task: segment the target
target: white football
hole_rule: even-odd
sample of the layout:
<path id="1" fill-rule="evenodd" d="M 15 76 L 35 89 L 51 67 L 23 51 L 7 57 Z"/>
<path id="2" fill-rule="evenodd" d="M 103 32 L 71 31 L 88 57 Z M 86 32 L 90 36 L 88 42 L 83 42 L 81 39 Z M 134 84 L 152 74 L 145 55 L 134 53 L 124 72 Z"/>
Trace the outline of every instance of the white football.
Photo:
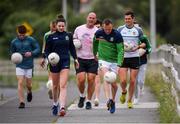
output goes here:
<path id="1" fill-rule="evenodd" d="M 124 43 L 124 50 L 127 51 L 131 51 L 133 47 L 133 45 L 129 43 L 125 42 Z"/>
<path id="2" fill-rule="evenodd" d="M 51 65 L 54 66 L 59 62 L 60 58 L 58 54 L 54 52 L 50 53 L 48 56 L 48 60 Z"/>
<path id="3" fill-rule="evenodd" d="M 76 49 L 77 49 L 81 48 L 81 44 L 82 45 L 80 40 L 78 39 L 74 39 L 73 42 Z"/>
<path id="4" fill-rule="evenodd" d="M 11 60 L 14 64 L 18 64 L 22 62 L 23 58 L 23 57 L 20 53 L 16 52 L 11 55 Z"/>
<path id="5" fill-rule="evenodd" d="M 142 48 L 141 48 L 137 51 L 139 51 L 139 55 L 141 56 L 145 54 L 146 50 Z"/>
<path id="6" fill-rule="evenodd" d="M 52 80 L 48 80 L 47 84 L 46 82 L 46 86 L 49 90 L 50 88 L 51 90 L 53 85 Z"/>
<path id="7" fill-rule="evenodd" d="M 109 71 L 107 71 L 104 76 L 104 79 L 107 83 L 111 83 L 110 84 L 115 82 L 117 77 L 115 72 Z"/>

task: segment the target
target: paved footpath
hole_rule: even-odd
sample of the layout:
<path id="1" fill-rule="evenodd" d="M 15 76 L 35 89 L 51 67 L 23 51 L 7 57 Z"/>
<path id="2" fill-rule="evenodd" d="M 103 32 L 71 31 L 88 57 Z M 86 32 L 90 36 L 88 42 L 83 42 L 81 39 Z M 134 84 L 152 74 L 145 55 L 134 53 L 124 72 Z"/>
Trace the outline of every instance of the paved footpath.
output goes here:
<path id="1" fill-rule="evenodd" d="M 40 90 L 34 92 L 33 95 L 33 101 L 30 103 L 26 103 L 26 108 L 24 109 L 18 109 L 18 101 L 17 97 L 13 97 L 5 102 L 1 101 L 0 102 L 0 123 L 55 123 L 53 122 L 60 123 L 157 123 L 159 122 L 159 118 L 157 110 L 158 106 L 158 104 L 151 93 L 150 92 L 148 88 L 145 88 L 144 94 L 141 98 L 140 104 L 139 105 L 135 105 L 133 109 L 128 109 L 126 104 L 120 104 L 119 99 L 120 92 L 118 89 L 118 92 L 116 100 L 116 111 L 114 114 L 110 114 L 107 110 L 106 105 L 106 101 L 104 97 L 104 93 L 102 89 L 100 94 L 101 98 L 100 100 L 101 102 L 99 107 L 95 107 L 93 106 L 92 110 L 87 110 L 83 108 L 81 109 L 77 108 L 77 102 L 78 92 L 77 87 L 74 83 L 70 83 L 68 87 L 68 105 L 69 105 L 67 113 L 65 117 L 56 117 L 51 115 L 51 107 L 52 101 L 48 99 L 47 92 L 47 90 L 44 85 Z"/>
<path id="2" fill-rule="evenodd" d="M 62 117 L 58 118 L 58 123 L 104 123 L 157 123 L 159 122 L 159 118 L 157 109 L 159 105 L 156 101 L 153 96 L 150 92 L 148 88 L 145 88 L 143 97 L 142 95 L 140 101 L 141 102 L 137 105 L 136 106 L 135 104 L 133 109 L 129 109 L 128 110 L 126 102 L 125 104 L 120 104 L 119 98 L 120 94 L 120 90 L 119 89 L 117 94 L 116 101 L 116 111 L 114 114 L 110 114 L 108 110 L 107 112 L 106 101 L 103 90 L 101 87 L 100 100 L 101 102 L 99 107 L 95 107 L 94 104 L 92 110 L 86 110 L 85 108 L 81 108 L 81 109 L 77 107 L 78 100 L 75 101 L 68 109 L 68 111 L 66 117 Z"/>

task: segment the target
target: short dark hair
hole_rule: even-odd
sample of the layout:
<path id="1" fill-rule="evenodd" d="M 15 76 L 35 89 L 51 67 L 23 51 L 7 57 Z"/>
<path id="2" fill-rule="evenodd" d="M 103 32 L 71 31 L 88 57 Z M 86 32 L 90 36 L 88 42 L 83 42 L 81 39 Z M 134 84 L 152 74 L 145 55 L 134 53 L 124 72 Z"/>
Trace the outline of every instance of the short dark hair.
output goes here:
<path id="1" fill-rule="evenodd" d="M 112 24 L 112 20 L 110 19 L 104 19 L 103 22 L 103 24 L 107 25 Z"/>
<path id="2" fill-rule="evenodd" d="M 27 30 L 25 26 L 24 25 L 20 25 L 18 26 L 17 27 L 17 32 L 20 34 L 26 34 L 27 32 Z"/>
<path id="3" fill-rule="evenodd" d="M 97 19 L 95 25 L 99 24 L 102 25 L 102 21 L 99 19 Z"/>
<path id="4" fill-rule="evenodd" d="M 56 25 L 56 20 L 52 20 L 50 23 L 54 25 Z"/>
<path id="5" fill-rule="evenodd" d="M 131 10 L 127 10 L 124 15 L 131 15 L 132 18 L 134 18 L 134 12 Z"/>

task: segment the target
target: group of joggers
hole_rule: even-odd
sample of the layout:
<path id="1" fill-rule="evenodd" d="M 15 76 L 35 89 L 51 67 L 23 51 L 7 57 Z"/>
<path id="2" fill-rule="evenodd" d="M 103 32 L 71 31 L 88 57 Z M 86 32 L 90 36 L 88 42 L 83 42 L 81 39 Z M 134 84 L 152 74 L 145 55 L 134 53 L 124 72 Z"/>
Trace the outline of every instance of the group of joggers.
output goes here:
<path id="1" fill-rule="evenodd" d="M 70 62 L 71 55 L 74 60 L 74 65 L 76 72 L 76 80 L 79 91 L 79 101 L 77 105 L 80 109 L 84 107 L 88 110 L 92 108 L 92 101 L 97 107 L 99 103 L 100 82 L 102 82 L 107 103 L 107 109 L 110 113 L 114 113 L 116 109 L 115 102 L 116 93 L 118 92 L 118 87 L 116 81 L 110 83 L 103 79 L 104 75 L 109 71 L 116 73 L 120 81 L 121 92 L 120 101 L 123 105 L 127 101 L 127 108 L 133 108 L 133 104 L 138 104 L 139 96 L 143 91 L 147 61 L 147 56 L 151 51 L 151 46 L 147 38 L 143 33 L 142 28 L 135 23 L 134 12 L 127 10 L 124 15 L 124 20 L 125 24 L 116 29 L 113 27 L 113 23 L 110 18 L 105 19 L 101 22 L 97 20 L 96 13 L 92 12 L 89 13 L 86 19 L 86 24 L 81 25 L 76 28 L 73 33 L 67 32 L 66 29 L 66 21 L 62 15 L 58 15 L 55 21 L 50 21 L 50 31 L 45 34 L 44 37 L 42 51 L 42 58 L 39 64 L 43 67 L 46 67 L 46 62 L 49 55 L 53 52 L 57 53 L 60 58 L 59 62 L 55 65 L 47 64 L 48 72 L 48 80 L 52 83 L 52 87 L 49 91 L 50 98 L 53 99 L 52 114 L 62 116 L 66 115 L 67 83 L 69 78 L 70 66 Z M 33 59 L 41 53 L 38 42 L 32 37 L 26 35 L 27 31 L 26 27 L 23 25 L 17 26 L 17 36 L 11 43 L 11 47 L 10 49 L 12 54 L 16 52 L 22 53 L 23 61 L 16 65 L 16 73 L 18 84 L 19 108 L 25 108 L 25 103 L 23 89 L 23 82 L 26 81 L 27 91 L 27 101 L 31 103 L 32 97 L 32 87 Z M 76 48 L 74 44 L 75 40 L 73 39 L 79 39 L 81 46 Z M 131 44 L 132 48 L 129 50 L 125 50 L 125 43 Z M 143 55 L 139 53 L 139 49 L 144 49 Z M 92 99 L 94 93 L 95 95 L 94 101 Z M 86 91 L 86 81 L 87 83 L 87 93 Z M 127 89 L 128 80 L 129 81 L 129 85 Z M 127 79 L 129 73 L 129 80 Z M 126 98 L 127 93 L 128 97 Z"/>

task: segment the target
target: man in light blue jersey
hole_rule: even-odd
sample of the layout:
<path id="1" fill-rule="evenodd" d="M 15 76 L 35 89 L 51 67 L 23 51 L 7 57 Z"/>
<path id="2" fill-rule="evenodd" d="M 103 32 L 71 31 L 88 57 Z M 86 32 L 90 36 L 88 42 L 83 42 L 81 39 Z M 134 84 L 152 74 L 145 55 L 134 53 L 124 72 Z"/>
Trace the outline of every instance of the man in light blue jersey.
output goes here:
<path id="1" fill-rule="evenodd" d="M 131 11 L 126 11 L 124 17 L 125 25 L 118 27 L 117 31 L 118 30 L 122 36 L 124 41 L 124 46 L 126 46 L 126 44 L 130 44 L 126 47 L 128 47 L 128 49 L 125 48 L 124 59 L 122 66 L 120 66 L 119 73 L 120 80 L 121 82 L 122 94 L 120 98 L 121 103 L 124 104 L 126 101 L 126 97 L 127 91 L 126 87 L 127 83 L 127 74 L 129 68 L 130 70 L 130 81 L 128 93 L 129 95 L 127 103 L 128 107 L 129 108 L 133 108 L 133 105 L 132 100 L 134 92 L 136 80 L 136 77 L 138 73 L 139 65 L 140 64 L 139 61 L 140 61 L 138 49 L 142 47 L 144 47 L 145 44 L 138 44 L 141 39 L 142 35 L 143 37 L 143 32 L 141 28 L 137 27 L 134 26 L 134 13 Z"/>

